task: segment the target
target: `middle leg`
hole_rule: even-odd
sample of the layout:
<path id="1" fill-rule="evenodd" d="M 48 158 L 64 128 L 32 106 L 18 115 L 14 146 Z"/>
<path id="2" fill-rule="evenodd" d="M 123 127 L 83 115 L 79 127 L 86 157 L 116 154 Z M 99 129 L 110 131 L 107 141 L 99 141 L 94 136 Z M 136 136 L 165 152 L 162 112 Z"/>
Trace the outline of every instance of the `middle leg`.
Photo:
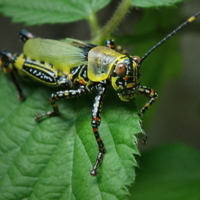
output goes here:
<path id="1" fill-rule="evenodd" d="M 52 110 L 45 113 L 40 114 L 36 114 L 35 116 L 35 120 L 38 121 L 42 120 L 40 119 L 46 116 L 49 117 L 51 117 L 59 114 L 59 110 L 57 105 L 56 102 L 58 100 L 68 99 L 72 98 L 77 97 L 86 93 L 87 91 L 87 90 L 84 85 L 82 85 L 76 90 L 70 90 L 58 91 L 54 93 L 52 93 L 49 99 L 49 100 L 51 104 Z"/>

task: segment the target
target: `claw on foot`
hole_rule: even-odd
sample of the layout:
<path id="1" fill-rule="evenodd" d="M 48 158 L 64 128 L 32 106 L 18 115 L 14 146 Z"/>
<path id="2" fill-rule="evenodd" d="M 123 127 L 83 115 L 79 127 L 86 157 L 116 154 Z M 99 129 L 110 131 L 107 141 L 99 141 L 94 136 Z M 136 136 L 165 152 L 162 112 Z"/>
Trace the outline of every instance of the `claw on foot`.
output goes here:
<path id="1" fill-rule="evenodd" d="M 23 95 L 19 95 L 18 98 L 19 101 L 22 102 L 26 99 L 25 98 Z"/>
<path id="2" fill-rule="evenodd" d="M 98 173 L 97 170 L 93 169 L 91 170 L 90 171 L 90 175 L 93 176 L 97 176 Z"/>
<path id="3" fill-rule="evenodd" d="M 36 114 L 34 119 L 36 119 L 34 120 L 38 122 L 41 121 L 42 118 L 45 117 L 51 117 L 57 115 L 57 113 L 56 115 L 54 111 L 49 111 L 49 112 L 41 114 Z"/>
<path id="4" fill-rule="evenodd" d="M 142 140 L 142 144 L 145 145 L 147 144 L 147 136 L 146 134 Z"/>

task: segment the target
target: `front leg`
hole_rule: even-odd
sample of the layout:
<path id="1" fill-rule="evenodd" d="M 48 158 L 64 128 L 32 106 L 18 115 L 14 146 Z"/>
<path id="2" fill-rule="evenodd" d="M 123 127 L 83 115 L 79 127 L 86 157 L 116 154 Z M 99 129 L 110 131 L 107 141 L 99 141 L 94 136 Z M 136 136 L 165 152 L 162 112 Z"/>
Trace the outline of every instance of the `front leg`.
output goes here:
<path id="1" fill-rule="evenodd" d="M 149 110 L 149 108 L 155 101 L 158 97 L 158 95 L 156 91 L 152 89 L 145 86 L 140 86 L 138 90 L 138 93 L 146 96 L 150 98 L 150 100 L 142 107 L 141 112 L 143 114 L 145 113 L 148 108 Z"/>
<path id="2" fill-rule="evenodd" d="M 54 93 L 52 93 L 49 99 L 50 102 L 52 107 L 52 110 L 47 112 L 47 113 L 40 114 L 36 114 L 35 116 L 35 120 L 38 121 L 40 121 L 41 118 L 46 117 L 44 116 L 51 117 L 57 115 L 58 115 L 59 111 L 58 107 L 56 103 L 57 100 L 69 99 L 75 97 L 77 97 L 84 94 L 88 91 L 85 87 L 86 86 L 82 85 L 76 90 L 72 90 L 58 91 Z"/>
<path id="3" fill-rule="evenodd" d="M 143 106 L 141 110 L 141 114 L 143 115 L 155 101 L 158 97 L 158 95 L 156 91 L 152 89 L 145 86 L 140 86 L 138 90 L 138 93 L 146 96 L 150 98 L 150 100 Z M 145 133 L 145 137 L 143 139 L 143 143 L 145 144 L 147 140 L 147 137 L 145 131 L 143 129 L 144 134 Z"/>
<path id="4" fill-rule="evenodd" d="M 92 127 L 95 137 L 97 144 L 98 144 L 99 152 L 97 156 L 95 164 L 94 164 L 92 169 L 90 172 L 90 173 L 92 176 L 96 176 L 98 173 L 97 168 L 98 170 L 98 166 L 102 163 L 105 152 L 106 152 L 104 144 L 100 136 L 98 129 L 99 125 L 100 125 L 101 119 L 100 115 L 102 106 L 103 100 L 106 90 L 106 85 L 101 84 L 99 83 L 96 87 L 97 90 L 97 94 L 94 101 L 92 113 L 92 122 L 91 120 Z"/>

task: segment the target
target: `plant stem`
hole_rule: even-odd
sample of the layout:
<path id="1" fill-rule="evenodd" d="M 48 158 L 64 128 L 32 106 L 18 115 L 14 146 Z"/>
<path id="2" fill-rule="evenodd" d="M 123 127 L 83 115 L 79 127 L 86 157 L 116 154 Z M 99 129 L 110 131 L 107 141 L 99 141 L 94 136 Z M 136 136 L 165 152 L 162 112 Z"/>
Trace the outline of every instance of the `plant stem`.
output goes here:
<path id="1" fill-rule="evenodd" d="M 118 25 L 128 11 L 131 5 L 131 0 L 122 0 L 122 1 L 115 12 L 113 16 L 108 22 L 101 30 L 97 32 L 96 37 L 93 38 L 91 42 L 97 44 L 99 44 L 105 41 L 106 37 L 112 33 Z"/>
<path id="2" fill-rule="evenodd" d="M 97 36 L 97 34 L 99 31 L 99 27 L 96 15 L 94 12 L 89 16 L 88 20 L 91 28 L 92 36 L 93 38 L 96 34 Z"/>

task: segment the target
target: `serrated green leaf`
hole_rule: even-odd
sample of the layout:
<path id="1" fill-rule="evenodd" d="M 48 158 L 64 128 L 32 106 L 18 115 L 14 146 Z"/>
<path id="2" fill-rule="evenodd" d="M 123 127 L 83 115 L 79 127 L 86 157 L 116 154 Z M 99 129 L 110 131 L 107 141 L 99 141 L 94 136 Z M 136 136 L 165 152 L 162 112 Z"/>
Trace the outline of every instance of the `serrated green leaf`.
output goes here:
<path id="1" fill-rule="evenodd" d="M 200 154 L 199 150 L 187 146 L 182 144 L 169 144 L 154 149 L 142 154 L 140 161 L 140 165 L 141 169 L 138 172 L 137 181 L 131 189 L 131 196 L 130 200 L 175 200 L 173 199 L 180 200 L 184 199 L 191 200 L 200 199 L 200 195 L 199 191 L 200 185 Z"/>
<path id="2" fill-rule="evenodd" d="M 35 25 L 49 23 L 63 23 L 75 21 L 88 18 L 91 14 L 99 10 L 108 4 L 112 0 L 103 0 L 99 1 L 93 0 L 64 0 L 33 0 L 35 1 L 29 0 L 14 0 L 16 1 L 8 0 L 0 0 L 0 13 L 2 13 L 6 16 L 12 17 L 12 22 L 23 22 L 27 25 Z"/>
<path id="3" fill-rule="evenodd" d="M 175 6 L 175 4 L 185 1 L 187 0 L 132 0 L 132 2 L 133 6 L 142 7 L 154 7 L 169 6 L 167 7 L 171 6 Z"/>
<path id="4" fill-rule="evenodd" d="M 110 90 L 105 98 L 102 115 L 102 122 L 100 128 L 100 133 L 105 144 L 107 152 L 104 158 L 103 164 L 99 167 L 99 173 L 97 177 L 90 177 L 89 172 L 95 160 L 98 152 L 98 148 L 93 134 L 90 122 L 93 102 L 93 96 L 85 96 L 75 99 L 58 102 L 59 107 L 61 112 L 59 116 L 47 119 L 39 123 L 34 122 L 34 114 L 45 112 L 51 109 L 47 99 L 52 89 L 33 82 L 22 82 L 24 91 L 27 97 L 25 102 L 20 103 L 16 97 L 16 92 L 14 87 L 5 74 L 1 74 L 0 83 L 1 92 L 0 99 L 0 178 L 0 200 L 39 199 L 39 200 L 50 199 L 80 199 L 102 199 L 106 200 L 119 199 L 126 199 L 127 191 L 126 186 L 134 182 L 135 175 L 134 168 L 137 164 L 132 154 L 139 154 L 136 145 L 137 141 L 135 134 L 141 131 L 134 103 L 121 102 L 115 93 Z"/>

